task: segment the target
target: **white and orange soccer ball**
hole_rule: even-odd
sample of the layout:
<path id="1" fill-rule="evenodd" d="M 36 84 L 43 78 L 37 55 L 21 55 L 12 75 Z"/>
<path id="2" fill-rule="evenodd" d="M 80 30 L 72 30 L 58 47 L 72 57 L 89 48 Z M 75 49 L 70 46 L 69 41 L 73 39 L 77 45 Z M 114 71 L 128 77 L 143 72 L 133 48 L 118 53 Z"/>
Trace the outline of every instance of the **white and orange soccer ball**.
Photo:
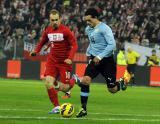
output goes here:
<path id="1" fill-rule="evenodd" d="M 60 112 L 61 116 L 67 118 L 71 117 L 74 113 L 74 106 L 70 103 L 65 103 L 61 105 L 60 108 Z"/>

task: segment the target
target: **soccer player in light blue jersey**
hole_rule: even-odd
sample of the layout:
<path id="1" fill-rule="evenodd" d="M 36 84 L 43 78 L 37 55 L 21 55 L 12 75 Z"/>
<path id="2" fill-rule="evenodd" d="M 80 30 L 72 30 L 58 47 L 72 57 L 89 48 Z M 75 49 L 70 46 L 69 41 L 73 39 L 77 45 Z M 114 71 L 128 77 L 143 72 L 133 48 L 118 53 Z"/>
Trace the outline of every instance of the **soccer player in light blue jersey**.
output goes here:
<path id="1" fill-rule="evenodd" d="M 99 15 L 99 14 L 95 8 L 89 8 L 85 13 L 84 17 L 84 21 L 86 21 L 88 26 L 86 27 L 85 32 L 87 34 L 90 43 L 87 49 L 86 54 L 90 59 L 88 64 L 85 70 L 85 72 L 84 76 L 80 79 L 77 75 L 73 75 L 73 79 L 74 78 L 81 89 L 80 95 L 82 108 L 80 110 L 77 114 L 76 117 L 82 117 L 87 115 L 87 104 L 89 93 L 89 86 L 92 80 L 93 79 L 99 74 L 100 74 L 105 78 L 108 89 L 109 92 L 114 93 L 115 93 L 121 89 L 124 90 L 126 89 L 126 85 L 123 79 L 120 79 L 117 83 L 116 80 L 116 63 L 113 57 L 113 52 L 116 46 L 115 40 L 111 29 L 109 26 L 102 22 L 98 19 Z"/>

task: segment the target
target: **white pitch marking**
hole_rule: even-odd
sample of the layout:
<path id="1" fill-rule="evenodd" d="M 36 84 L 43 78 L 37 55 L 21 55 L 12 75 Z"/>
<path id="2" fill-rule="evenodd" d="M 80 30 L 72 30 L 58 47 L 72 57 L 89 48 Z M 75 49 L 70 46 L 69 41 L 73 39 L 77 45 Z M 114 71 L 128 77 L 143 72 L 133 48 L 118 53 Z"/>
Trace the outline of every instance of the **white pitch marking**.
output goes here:
<path id="1" fill-rule="evenodd" d="M 100 118 L 102 119 L 98 118 L 65 118 L 59 117 L 61 118 L 53 117 L 43 117 L 45 116 L 41 117 L 42 116 L 38 117 L 31 117 L 27 116 L 29 117 L 24 116 L 26 117 L 18 116 L 0 116 L 0 119 L 29 119 L 44 120 L 86 120 L 101 121 L 134 121 L 149 122 L 160 122 L 160 119 L 143 119 L 131 118 L 133 119 L 127 118 L 122 118 L 124 119 L 120 118 Z"/>
<path id="2" fill-rule="evenodd" d="M 97 115 L 103 115 L 101 114 L 105 115 L 109 115 L 120 116 L 138 116 L 136 117 L 140 116 L 138 117 L 143 116 L 156 117 L 160 117 L 160 115 L 156 114 L 158 115 L 153 115 L 139 114 L 121 114 L 107 113 L 90 113 L 88 114 Z"/>
<path id="3" fill-rule="evenodd" d="M 89 113 L 87 114 L 96 115 L 107 115 L 120 116 L 129 116 L 142 117 L 160 117 L 160 115 L 156 114 L 158 115 L 151 115 L 153 114 L 148 115 L 144 114 L 123 114 L 109 113 Z M 45 112 L 46 114 L 47 110 L 35 109 L 15 109 L 17 108 L 13 109 L 5 108 L 0 108 L 0 111 L 26 111 L 30 112 L 28 111 L 33 112 L 37 112 L 35 111 L 39 112 L 42 111 L 40 112 Z"/>
<path id="4" fill-rule="evenodd" d="M 46 111 L 44 110 L 32 109 L 9 109 L 5 108 L 7 109 L 0 108 L 0 111 L 32 111 L 30 112 L 39 111 Z"/>

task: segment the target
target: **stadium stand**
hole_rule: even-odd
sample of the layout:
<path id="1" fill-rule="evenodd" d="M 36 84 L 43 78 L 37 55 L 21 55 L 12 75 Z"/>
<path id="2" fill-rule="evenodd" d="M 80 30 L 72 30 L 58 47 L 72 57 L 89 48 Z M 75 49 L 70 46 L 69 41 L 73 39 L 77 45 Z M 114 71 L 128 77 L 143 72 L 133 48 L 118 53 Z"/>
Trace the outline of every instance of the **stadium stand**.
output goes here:
<path id="1" fill-rule="evenodd" d="M 16 58 L 23 59 L 23 43 L 25 42 L 36 43 L 41 33 L 41 32 L 48 23 L 48 12 L 53 8 L 58 9 L 62 14 L 63 23 L 69 26 L 76 35 L 78 39 L 79 48 L 78 52 L 83 52 L 87 49 L 88 42 L 85 36 L 84 31 L 85 25 L 83 21 L 83 15 L 85 10 L 89 7 L 96 7 L 98 11 L 102 13 L 101 20 L 107 22 L 111 27 L 113 29 L 117 44 L 123 44 L 125 41 L 145 46 L 149 46 L 155 47 L 159 49 L 160 43 L 160 4 L 159 0 L 131 0 L 133 1 L 127 0 L 91 0 L 93 1 L 85 0 L 33 0 L 1 0 L 0 3 L 0 58 L 4 58 L 9 59 L 15 58 L 15 55 L 13 55 L 13 50 L 16 42 L 17 53 L 16 51 Z"/>

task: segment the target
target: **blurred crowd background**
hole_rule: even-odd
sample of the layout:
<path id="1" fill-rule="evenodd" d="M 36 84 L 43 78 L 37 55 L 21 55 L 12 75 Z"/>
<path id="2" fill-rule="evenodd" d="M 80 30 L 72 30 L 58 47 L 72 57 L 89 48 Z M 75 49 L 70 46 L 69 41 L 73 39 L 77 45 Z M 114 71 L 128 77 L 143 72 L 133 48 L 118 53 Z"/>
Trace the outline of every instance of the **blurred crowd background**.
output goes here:
<path id="1" fill-rule="evenodd" d="M 124 42 L 128 42 L 157 49 L 160 49 L 160 0 L 0 0 L 0 58 L 9 59 L 14 58 L 14 53 L 16 48 L 16 57 L 19 59 L 23 59 L 23 48 L 24 42 L 27 42 L 36 44 L 44 28 L 48 23 L 48 18 L 49 12 L 52 8 L 59 10 L 62 15 L 63 24 L 68 25 L 75 34 L 78 40 L 79 47 L 78 52 L 85 52 L 88 45 L 88 41 L 84 33 L 84 29 L 86 25 L 83 21 L 83 17 L 85 10 L 89 7 L 95 7 L 101 13 L 100 17 L 102 21 L 106 22 L 113 30 L 118 47 L 122 47 Z"/>

